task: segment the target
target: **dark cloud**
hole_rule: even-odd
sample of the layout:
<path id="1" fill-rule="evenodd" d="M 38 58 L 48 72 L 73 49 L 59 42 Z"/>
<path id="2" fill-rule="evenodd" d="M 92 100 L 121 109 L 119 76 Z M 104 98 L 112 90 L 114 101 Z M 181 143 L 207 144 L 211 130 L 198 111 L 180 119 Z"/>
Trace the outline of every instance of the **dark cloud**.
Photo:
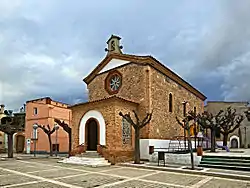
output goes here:
<path id="1" fill-rule="evenodd" d="M 250 83 L 245 80 L 250 79 L 249 68 L 249 38 L 250 26 L 248 22 L 250 4 L 247 0 L 237 1 L 219 1 L 215 0 L 209 1 L 201 0 L 166 1 L 162 0 L 157 2 L 140 0 L 116 1 L 109 0 L 105 1 L 91 1 L 87 2 L 79 0 L 68 1 L 54 0 L 14 0 L 11 5 L 7 0 L 3 0 L 0 5 L 0 79 L 1 83 L 0 96 L 0 103 L 4 103 L 10 108 L 16 109 L 27 100 L 45 96 L 50 96 L 57 100 L 61 100 L 67 103 L 80 102 L 86 100 L 86 85 L 81 81 L 100 61 L 105 55 L 106 41 L 111 34 L 121 35 L 125 53 L 138 54 L 149 54 L 154 56 L 204 93 L 211 99 L 249 100 Z"/>

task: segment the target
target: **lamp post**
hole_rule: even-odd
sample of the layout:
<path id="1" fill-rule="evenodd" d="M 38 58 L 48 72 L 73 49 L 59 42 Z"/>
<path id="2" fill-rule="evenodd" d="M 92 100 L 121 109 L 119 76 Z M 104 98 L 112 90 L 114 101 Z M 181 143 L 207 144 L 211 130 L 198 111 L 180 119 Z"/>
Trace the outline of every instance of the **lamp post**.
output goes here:
<path id="1" fill-rule="evenodd" d="M 34 157 L 36 157 L 36 146 L 37 134 L 37 130 L 38 126 L 39 125 L 35 124 L 33 126 L 33 132 L 34 146 Z"/>
<path id="2" fill-rule="evenodd" d="M 58 137 L 58 133 L 59 125 L 57 124 L 54 125 L 56 132 L 56 139 L 55 143 L 56 147 L 55 156 L 57 157 L 58 152 L 58 148 L 57 144 L 58 140 L 57 142 Z"/>
<path id="3" fill-rule="evenodd" d="M 183 115 L 185 119 L 186 116 L 186 107 L 187 101 L 184 101 L 182 102 L 183 106 Z M 184 146 L 186 150 L 186 131 L 184 127 Z"/>

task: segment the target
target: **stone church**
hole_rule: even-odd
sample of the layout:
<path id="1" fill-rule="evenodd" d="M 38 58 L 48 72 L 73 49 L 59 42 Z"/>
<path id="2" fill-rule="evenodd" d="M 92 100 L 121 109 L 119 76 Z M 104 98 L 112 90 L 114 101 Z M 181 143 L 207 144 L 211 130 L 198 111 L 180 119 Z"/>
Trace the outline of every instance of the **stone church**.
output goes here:
<path id="1" fill-rule="evenodd" d="M 187 101 L 186 110 L 196 109 L 197 113 L 202 112 L 204 107 L 205 96 L 191 85 L 152 56 L 147 56 L 131 55 L 122 53 L 122 46 L 120 46 L 120 37 L 112 35 L 107 42 L 107 55 L 98 65 L 83 81 L 87 84 L 87 88 L 89 92 L 89 102 L 76 104 L 70 107 L 72 111 L 72 122 L 73 148 L 77 148 L 79 145 L 84 146 L 84 151 L 96 151 L 104 156 L 108 160 L 122 161 L 131 160 L 133 156 L 134 146 L 134 130 L 119 114 L 119 112 L 126 113 L 135 110 L 141 119 L 145 117 L 146 113 L 154 111 L 151 122 L 141 130 L 140 142 L 141 148 L 141 158 L 149 158 L 149 146 L 162 147 L 167 147 L 165 144 L 176 136 L 183 136 L 183 130 L 176 121 L 175 116 L 183 117 L 183 102 Z"/>

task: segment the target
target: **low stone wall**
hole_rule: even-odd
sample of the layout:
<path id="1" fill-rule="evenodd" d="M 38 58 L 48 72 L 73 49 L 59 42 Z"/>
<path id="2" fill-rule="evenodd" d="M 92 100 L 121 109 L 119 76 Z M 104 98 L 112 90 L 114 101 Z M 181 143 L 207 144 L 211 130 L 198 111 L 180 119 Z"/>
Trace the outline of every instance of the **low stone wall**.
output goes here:
<path id="1" fill-rule="evenodd" d="M 186 154 L 167 154 L 166 152 L 165 157 L 166 164 L 178 164 L 187 165 L 191 165 L 191 160 L 190 153 Z M 194 157 L 194 164 L 197 166 L 200 162 L 202 157 L 201 156 L 197 156 L 196 152 L 193 153 Z M 150 161 L 153 162 L 158 162 L 158 153 L 157 152 L 153 153 L 150 157 Z"/>

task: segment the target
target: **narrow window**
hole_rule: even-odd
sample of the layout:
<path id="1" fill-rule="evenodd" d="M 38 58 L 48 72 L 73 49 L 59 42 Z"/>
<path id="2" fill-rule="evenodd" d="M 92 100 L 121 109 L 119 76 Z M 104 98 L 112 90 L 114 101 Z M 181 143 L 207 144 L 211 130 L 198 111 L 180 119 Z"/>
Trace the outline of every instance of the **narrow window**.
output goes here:
<path id="1" fill-rule="evenodd" d="M 33 114 L 36 115 L 37 115 L 38 111 L 39 110 L 35 107 L 33 110 Z"/>
<path id="2" fill-rule="evenodd" d="M 132 135 L 131 126 L 126 120 L 126 119 L 123 118 L 122 121 L 122 138 L 123 144 L 131 144 L 131 139 Z"/>
<path id="3" fill-rule="evenodd" d="M 194 112 L 196 115 L 197 110 L 196 112 L 196 107 L 194 107 Z"/>
<path id="4" fill-rule="evenodd" d="M 173 110 L 173 103 L 172 94 L 170 92 L 169 97 L 169 112 L 172 112 Z"/>

